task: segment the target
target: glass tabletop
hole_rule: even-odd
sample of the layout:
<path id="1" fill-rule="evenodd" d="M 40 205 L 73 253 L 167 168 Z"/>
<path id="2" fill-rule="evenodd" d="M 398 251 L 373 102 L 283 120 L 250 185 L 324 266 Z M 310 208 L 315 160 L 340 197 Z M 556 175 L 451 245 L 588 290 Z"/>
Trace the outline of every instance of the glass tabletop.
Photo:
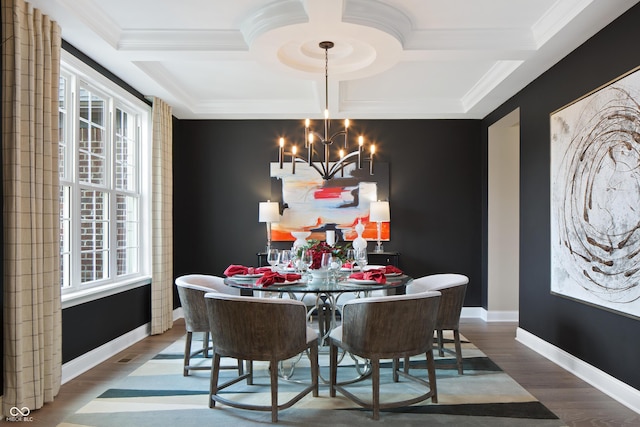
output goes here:
<path id="1" fill-rule="evenodd" d="M 348 279 L 347 275 L 340 276 L 336 281 L 332 281 L 326 278 L 320 278 L 314 277 L 311 281 L 304 278 L 296 282 L 275 284 L 265 287 L 256 285 L 257 277 L 248 277 L 246 278 L 234 276 L 228 277 L 224 279 L 224 283 L 229 286 L 237 288 L 252 290 L 274 292 L 326 293 L 339 292 L 351 292 L 366 291 L 397 288 L 403 291 L 406 284 L 413 279 L 409 276 L 403 274 L 396 276 L 390 276 L 386 277 L 386 283 L 381 283 L 359 282 L 352 279 Z"/>

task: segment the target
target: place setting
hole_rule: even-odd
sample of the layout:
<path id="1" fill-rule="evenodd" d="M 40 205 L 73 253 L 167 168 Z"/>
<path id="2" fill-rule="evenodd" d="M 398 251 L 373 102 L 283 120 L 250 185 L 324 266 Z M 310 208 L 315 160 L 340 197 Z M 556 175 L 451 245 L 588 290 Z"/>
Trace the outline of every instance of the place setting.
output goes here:
<path id="1" fill-rule="evenodd" d="M 286 250 L 280 250 L 272 248 L 267 255 L 267 262 L 271 265 L 268 267 L 247 267 L 242 265 L 232 264 L 225 269 L 224 274 L 227 278 L 232 278 L 233 281 L 248 281 L 253 287 L 260 288 L 264 288 L 273 286 L 278 287 L 296 285 L 300 284 L 303 278 L 295 266 L 296 262 L 293 255 L 292 251 Z"/>

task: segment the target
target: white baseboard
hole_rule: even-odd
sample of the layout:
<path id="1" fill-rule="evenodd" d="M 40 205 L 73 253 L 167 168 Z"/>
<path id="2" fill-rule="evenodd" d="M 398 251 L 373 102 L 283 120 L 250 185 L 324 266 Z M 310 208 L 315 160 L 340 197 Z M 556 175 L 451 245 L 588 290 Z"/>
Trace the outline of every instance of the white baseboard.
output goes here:
<path id="1" fill-rule="evenodd" d="M 61 383 L 64 384 L 76 377 L 101 363 L 150 335 L 150 324 L 147 323 L 107 343 L 62 365 L 62 372 Z M 173 321 L 183 317 L 183 312 L 181 306 L 173 311 Z"/>
<path id="2" fill-rule="evenodd" d="M 482 318 L 484 309 L 481 307 L 463 307 L 461 313 L 461 318 Z"/>
<path id="3" fill-rule="evenodd" d="M 62 365 L 62 375 L 61 382 L 64 384 L 72 379 L 94 367 L 139 341 L 150 335 L 150 324 L 147 323 L 117 338 Z"/>
<path id="4" fill-rule="evenodd" d="M 640 414 L 640 391 L 617 379 L 555 346 L 545 341 L 523 329 L 518 328 L 516 332 L 516 340 L 520 342 L 566 370 L 580 378 L 622 404 L 634 411 Z"/>
<path id="5" fill-rule="evenodd" d="M 519 322 L 519 311 L 503 311 L 489 310 L 485 312 L 485 316 L 484 320 L 488 322 Z"/>
<path id="6" fill-rule="evenodd" d="M 461 318 L 478 318 L 483 320 L 487 322 L 518 322 L 519 318 L 519 311 L 489 311 L 481 307 L 463 307 L 461 314 Z"/>

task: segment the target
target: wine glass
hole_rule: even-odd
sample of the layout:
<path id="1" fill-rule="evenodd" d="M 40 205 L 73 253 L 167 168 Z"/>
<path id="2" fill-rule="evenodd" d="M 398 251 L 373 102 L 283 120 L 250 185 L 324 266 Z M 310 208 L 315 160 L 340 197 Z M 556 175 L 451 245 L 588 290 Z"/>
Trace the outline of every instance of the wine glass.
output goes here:
<path id="1" fill-rule="evenodd" d="M 267 256 L 267 261 L 272 267 L 272 269 L 276 267 L 279 262 L 280 258 L 280 254 L 279 250 L 274 248 L 270 248 L 268 251 Z"/>
<path id="2" fill-rule="evenodd" d="M 330 261 L 329 268 L 330 273 L 332 281 L 336 282 L 339 274 L 339 272 L 342 266 L 342 261 L 339 257 L 335 256 L 332 256 Z"/>
<path id="3" fill-rule="evenodd" d="M 352 274 L 354 267 L 355 259 L 355 250 L 353 249 L 349 249 L 346 251 L 346 255 L 345 262 L 348 263 L 350 271 Z"/>
<path id="4" fill-rule="evenodd" d="M 356 249 L 355 252 L 355 258 L 356 262 L 362 271 L 364 271 L 364 267 L 368 264 L 368 257 L 366 248 L 361 248 L 363 249 Z"/>
<path id="5" fill-rule="evenodd" d="M 280 269 L 284 272 L 291 267 L 292 258 L 292 254 L 290 250 L 282 250 L 280 253 L 279 263 L 278 264 Z"/>
<path id="6" fill-rule="evenodd" d="M 332 254 L 328 252 L 326 253 L 322 253 L 321 257 L 320 268 L 324 270 L 328 270 L 330 265 L 331 261 Z"/>
<path id="7" fill-rule="evenodd" d="M 311 250 L 301 250 L 300 255 L 299 262 L 301 270 L 306 273 L 313 263 L 313 254 Z"/>
<path id="8" fill-rule="evenodd" d="M 326 270 L 328 273 L 330 281 L 335 281 L 335 274 L 337 270 L 341 267 L 342 263 L 340 259 L 336 257 L 331 253 L 323 253 L 321 260 L 321 268 Z"/>

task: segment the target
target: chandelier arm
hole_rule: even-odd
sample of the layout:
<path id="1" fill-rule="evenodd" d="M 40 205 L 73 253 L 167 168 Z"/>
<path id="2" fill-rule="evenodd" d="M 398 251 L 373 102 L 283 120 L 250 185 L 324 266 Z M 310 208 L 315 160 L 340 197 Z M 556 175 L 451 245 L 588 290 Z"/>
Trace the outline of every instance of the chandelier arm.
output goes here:
<path id="1" fill-rule="evenodd" d="M 329 140 L 331 140 L 333 142 L 336 137 L 343 135 L 344 135 L 346 138 L 347 134 L 345 130 L 335 132 L 333 135 L 330 136 Z"/>
<path id="2" fill-rule="evenodd" d="M 307 164 L 312 167 L 322 176 L 327 176 L 327 171 L 322 170 L 314 163 L 309 164 L 307 160 L 303 158 L 296 154 L 295 159 L 297 161 Z M 321 164 L 324 166 L 322 163 Z"/>
<path id="3" fill-rule="evenodd" d="M 353 157 L 357 156 L 358 154 L 357 150 L 346 155 L 341 159 L 335 162 L 333 166 L 338 165 L 345 163 L 345 164 L 349 164 L 355 161 L 357 159 L 350 159 Z"/>
<path id="4" fill-rule="evenodd" d="M 328 174 L 329 177 L 331 178 L 343 167 L 356 162 L 356 159 L 353 159 L 353 157 L 357 156 L 359 152 L 352 152 L 350 153 L 334 163 L 331 168 Z"/>
<path id="5" fill-rule="evenodd" d="M 310 131 L 310 133 L 314 135 L 319 141 L 323 141 L 325 139 L 325 135 L 321 135 L 321 134 L 315 131 Z M 314 142 L 315 144 L 315 141 Z"/>

